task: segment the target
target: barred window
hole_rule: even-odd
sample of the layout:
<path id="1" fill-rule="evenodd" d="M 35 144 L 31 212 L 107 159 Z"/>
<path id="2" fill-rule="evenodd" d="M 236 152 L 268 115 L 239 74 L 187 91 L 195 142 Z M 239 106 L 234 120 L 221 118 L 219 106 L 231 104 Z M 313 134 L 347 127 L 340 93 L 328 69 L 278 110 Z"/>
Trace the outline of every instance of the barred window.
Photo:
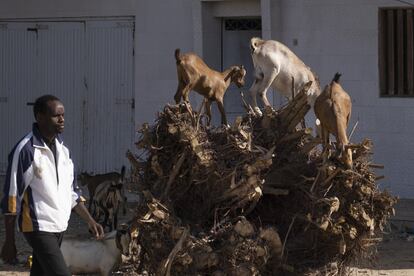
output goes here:
<path id="1" fill-rule="evenodd" d="M 247 30 L 261 30 L 261 19 L 251 18 L 253 19 L 225 19 L 225 30 L 228 31 Z"/>
<path id="2" fill-rule="evenodd" d="M 380 88 L 380 95 L 386 97 L 414 97 L 414 18 L 414 8 L 409 8 L 400 7 L 396 8 L 379 8 L 379 66 Z"/>

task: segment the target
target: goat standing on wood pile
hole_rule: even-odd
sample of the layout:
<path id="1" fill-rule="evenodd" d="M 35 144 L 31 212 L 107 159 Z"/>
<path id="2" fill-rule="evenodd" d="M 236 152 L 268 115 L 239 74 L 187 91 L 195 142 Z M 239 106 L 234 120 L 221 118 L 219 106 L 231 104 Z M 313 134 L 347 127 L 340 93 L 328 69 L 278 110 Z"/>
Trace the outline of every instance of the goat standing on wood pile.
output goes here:
<path id="1" fill-rule="evenodd" d="M 131 234 L 129 230 L 121 229 L 123 230 L 113 231 L 106 234 L 102 240 L 94 240 L 90 239 L 86 240 L 82 240 L 71 238 L 64 239 L 62 242 L 61 249 L 66 264 L 72 274 L 98 273 L 102 276 L 107 276 L 112 275 L 112 271 L 120 265 L 122 258 L 121 254 L 128 256 L 129 254 L 129 245 L 131 241 Z"/>
<path id="2" fill-rule="evenodd" d="M 121 173 L 113 172 L 102 174 L 91 175 L 86 172 L 81 173 L 78 177 L 78 179 L 81 183 L 82 186 L 87 186 L 89 194 L 89 209 L 88 207 L 90 213 L 94 213 L 96 210 L 92 210 L 94 198 L 98 186 L 105 182 L 111 181 L 123 185 L 125 181 L 125 166 L 122 166 Z M 126 214 L 126 198 L 124 194 L 124 187 L 121 190 L 122 195 L 124 198 L 123 213 Z"/>
<path id="3" fill-rule="evenodd" d="M 189 102 L 188 96 L 190 91 L 193 90 L 204 96 L 207 101 L 205 106 L 208 119 L 207 120 L 207 125 L 210 125 L 211 119 L 211 102 L 216 101 L 221 115 L 221 121 L 223 125 L 228 125 L 223 103 L 224 95 L 227 89 L 232 82 L 236 84 L 239 88 L 244 86 L 244 78 L 246 74 L 246 71 L 243 66 L 233 66 L 223 72 L 218 72 L 209 68 L 200 57 L 193 53 L 188 53 L 181 55 L 179 49 L 175 49 L 175 55 L 177 68 L 178 82 L 177 92 L 174 97 L 177 104 L 182 100 Z"/>
<path id="4" fill-rule="evenodd" d="M 314 109 L 317 117 L 321 123 L 321 137 L 324 144 L 324 149 L 327 149 L 329 142 L 329 133 L 332 133 L 336 137 L 337 147 L 340 151 L 342 161 L 348 169 L 352 169 L 352 150 L 346 146 L 349 143 L 346 131 L 348 126 L 351 114 L 352 104 L 350 96 L 345 92 L 339 83 L 340 74 L 336 73 L 331 83 L 325 87 L 323 91 L 317 99 L 316 98 Z"/>
<path id="5" fill-rule="evenodd" d="M 263 115 L 257 104 L 256 96 L 260 96 L 265 106 L 271 106 L 266 95 L 267 91 L 270 87 L 278 91 L 284 96 L 290 99 L 292 98 L 292 86 L 295 92 L 311 80 L 312 84 L 307 92 L 308 98 L 308 103 L 313 107 L 315 99 L 320 93 L 320 87 L 318 78 L 288 47 L 278 41 L 270 40 L 264 40 L 255 37 L 251 39 L 250 45 L 252 58 L 255 70 L 255 81 L 250 89 L 250 93 L 252 100 L 253 110 L 259 115 Z"/>
<path id="6" fill-rule="evenodd" d="M 91 216 L 98 221 L 99 221 L 102 214 L 104 214 L 104 220 L 102 224 L 103 227 L 109 226 L 109 232 L 113 229 L 117 229 L 118 218 L 118 214 L 119 208 L 121 204 L 125 205 L 125 198 L 122 194 L 122 184 L 112 181 L 105 181 L 98 186 L 95 193 L 95 196 L 92 203 L 94 207 L 94 210 Z"/>

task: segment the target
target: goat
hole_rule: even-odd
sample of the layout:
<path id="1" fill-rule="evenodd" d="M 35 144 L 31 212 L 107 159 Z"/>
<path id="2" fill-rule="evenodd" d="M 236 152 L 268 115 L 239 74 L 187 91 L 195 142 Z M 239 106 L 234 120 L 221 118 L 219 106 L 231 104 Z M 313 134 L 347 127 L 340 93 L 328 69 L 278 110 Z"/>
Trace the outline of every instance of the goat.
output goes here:
<path id="1" fill-rule="evenodd" d="M 131 232 L 127 229 L 121 229 L 123 230 L 113 231 L 106 234 L 102 240 L 96 240 L 90 239 L 86 240 L 82 240 L 75 238 L 66 238 L 62 241 L 61 250 L 66 264 L 72 274 L 98 273 L 102 276 L 107 276 L 112 275 L 112 271 L 118 267 L 122 259 L 121 254 L 128 256 L 129 254 L 129 247 L 131 240 Z"/>
<path id="2" fill-rule="evenodd" d="M 190 91 L 193 90 L 205 97 L 206 101 L 205 107 L 207 115 L 207 125 L 210 125 L 211 119 L 211 102 L 215 100 L 221 114 L 221 122 L 223 125 L 227 125 L 227 120 L 223 101 L 226 90 L 233 81 L 239 88 L 244 86 L 244 78 L 246 74 L 246 71 L 243 66 L 232 66 L 221 73 L 209 68 L 200 57 L 193 53 L 180 54 L 180 50 L 176 48 L 175 55 L 178 79 L 178 86 L 174 98 L 177 104 L 182 100 L 189 102 L 188 96 Z"/>
<path id="3" fill-rule="evenodd" d="M 340 150 L 341 155 L 341 159 L 347 168 L 352 169 L 352 150 L 347 147 L 349 141 L 346 132 L 349 122 L 351 114 L 352 104 L 350 96 L 345 92 L 339 83 L 340 74 L 336 73 L 330 84 L 325 87 L 323 91 L 316 99 L 314 108 L 315 114 L 321 122 L 321 137 L 324 144 L 324 148 L 326 151 L 329 141 L 329 133 L 332 133 L 336 137 L 337 145 L 337 149 Z"/>
<path id="4" fill-rule="evenodd" d="M 265 106 L 271 106 L 266 96 L 267 90 L 271 87 L 279 92 L 284 96 L 290 99 L 292 98 L 292 87 L 298 89 L 310 81 L 313 82 L 307 93 L 308 97 L 308 103 L 313 107 L 315 99 L 320 93 L 320 87 L 318 78 L 288 47 L 278 41 L 270 40 L 265 40 L 255 37 L 251 39 L 250 45 L 252 58 L 255 71 L 255 80 L 249 91 L 252 98 L 252 106 L 256 114 L 263 115 L 257 104 L 257 94 L 259 94 Z"/>
<path id="5" fill-rule="evenodd" d="M 122 194 L 122 184 L 112 181 L 105 181 L 98 186 L 95 192 L 95 196 L 92 203 L 94 206 L 94 210 L 91 216 L 98 221 L 99 221 L 102 214 L 104 214 L 104 219 L 103 223 L 102 223 L 104 227 L 108 226 L 110 232 L 113 229 L 117 229 L 118 215 L 119 208 L 121 204 L 125 202 L 125 198 Z"/>
<path id="6" fill-rule="evenodd" d="M 94 198 L 96 191 L 97 187 L 104 182 L 110 183 L 106 181 L 111 181 L 115 182 L 119 184 L 123 184 L 125 180 L 125 166 L 122 166 L 121 173 L 115 172 L 111 172 L 109 173 L 92 175 L 86 172 L 82 172 L 78 177 L 78 179 L 81 183 L 82 186 L 87 186 L 89 194 L 90 199 L 89 200 L 89 204 L 88 209 L 90 213 L 94 212 L 92 209 Z M 126 214 L 126 198 L 124 195 L 124 189 L 122 189 L 122 195 L 124 199 L 123 213 Z"/>

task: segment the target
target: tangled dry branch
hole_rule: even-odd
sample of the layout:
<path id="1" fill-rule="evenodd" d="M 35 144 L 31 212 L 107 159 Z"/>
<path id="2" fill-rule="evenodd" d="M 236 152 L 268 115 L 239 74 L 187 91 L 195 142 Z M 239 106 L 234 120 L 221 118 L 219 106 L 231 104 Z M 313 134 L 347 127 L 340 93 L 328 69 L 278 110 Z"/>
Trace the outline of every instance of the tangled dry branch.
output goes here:
<path id="1" fill-rule="evenodd" d="M 140 158 L 129 152 L 128 157 L 136 170 L 137 179 L 144 187 L 144 202 L 137 209 L 133 223 L 140 229 L 136 240 L 141 248 L 137 262 L 129 266 L 129 273 L 139 273 L 143 271 L 157 275 L 319 275 L 337 275 L 343 273 L 346 265 L 356 258 L 368 257 L 369 248 L 379 242 L 385 222 L 393 213 L 394 197 L 378 188 L 376 175 L 374 169 L 381 166 L 371 163 L 372 143 L 368 139 L 352 146 L 354 159 L 353 170 L 347 170 L 336 157 L 335 151 L 323 153 L 318 149 L 319 140 L 313 137 L 311 130 L 297 127 L 309 109 L 305 96 L 307 86 L 286 106 L 277 112 L 267 108 L 261 118 L 255 117 L 250 113 L 239 119 L 229 128 L 208 129 L 200 123 L 200 114 L 193 111 L 188 104 L 166 105 L 153 126 L 146 125 L 140 130 L 141 136 L 136 145 L 143 154 Z"/>

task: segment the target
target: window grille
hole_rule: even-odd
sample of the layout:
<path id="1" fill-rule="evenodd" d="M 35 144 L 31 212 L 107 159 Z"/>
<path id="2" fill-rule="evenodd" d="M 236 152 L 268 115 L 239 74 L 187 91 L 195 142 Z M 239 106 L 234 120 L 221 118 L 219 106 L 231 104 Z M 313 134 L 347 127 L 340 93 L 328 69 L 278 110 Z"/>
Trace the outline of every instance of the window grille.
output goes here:
<path id="1" fill-rule="evenodd" d="M 379 8 L 379 67 L 380 89 L 380 95 L 386 97 L 414 97 L 414 8 L 407 8 L 400 7 L 396 8 Z"/>
<path id="2" fill-rule="evenodd" d="M 261 19 L 225 19 L 225 30 L 228 31 L 248 30 L 261 30 Z"/>

